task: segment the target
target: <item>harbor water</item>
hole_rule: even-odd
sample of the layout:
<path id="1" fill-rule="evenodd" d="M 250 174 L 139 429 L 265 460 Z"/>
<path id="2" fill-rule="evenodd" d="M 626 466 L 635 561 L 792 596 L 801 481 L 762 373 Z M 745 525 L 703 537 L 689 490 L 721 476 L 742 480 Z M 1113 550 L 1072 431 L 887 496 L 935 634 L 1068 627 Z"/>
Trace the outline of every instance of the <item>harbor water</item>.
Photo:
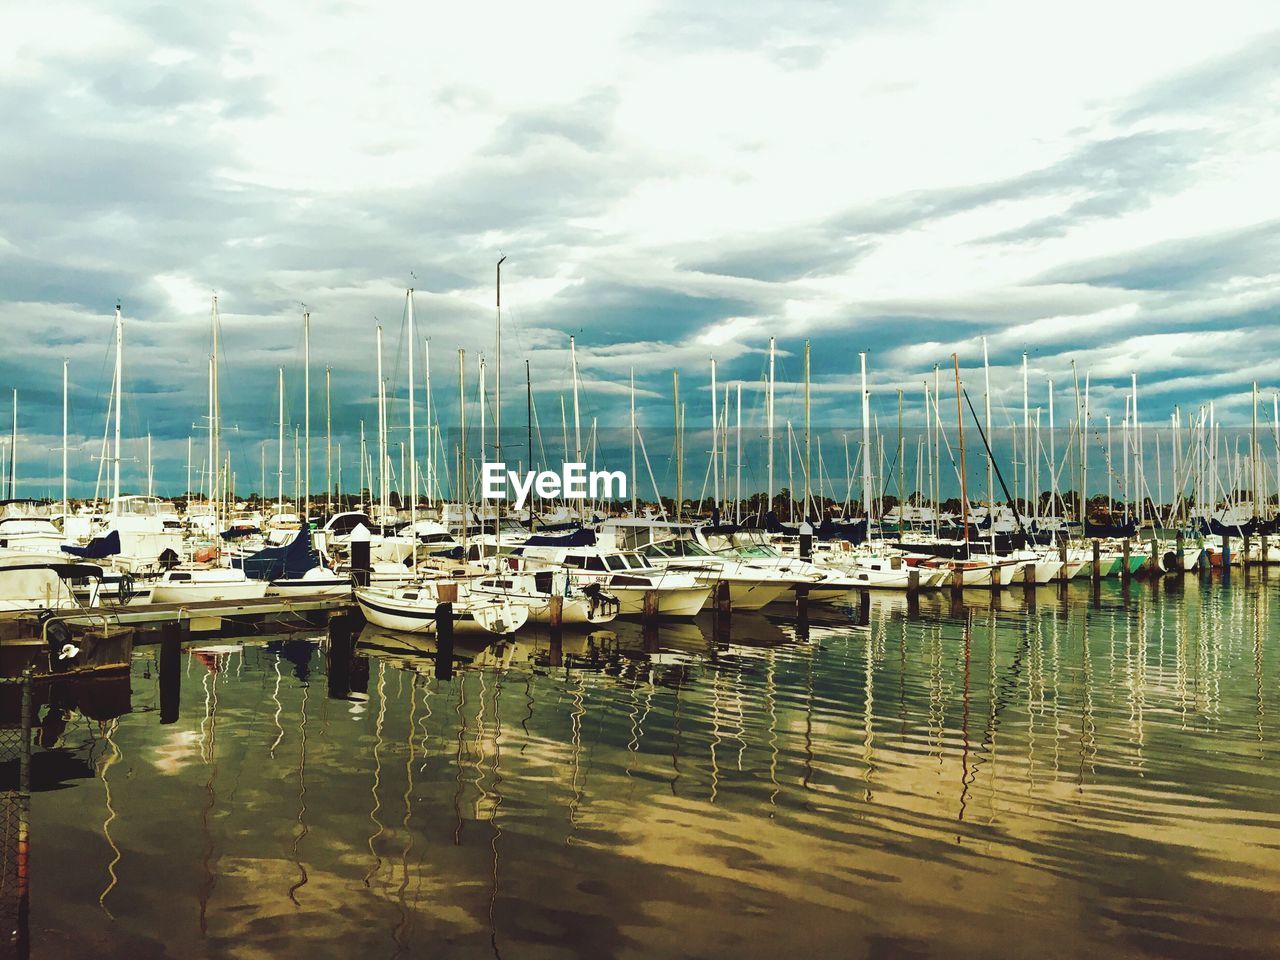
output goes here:
<path id="1" fill-rule="evenodd" d="M 160 647 L 137 647 L 128 676 L 63 690 L 57 710 L 42 708 L 32 769 L 30 926 L 33 957 L 576 957 L 1273 957 L 1280 953 L 1280 583 L 1252 570 L 1223 585 L 1218 575 L 1037 589 L 870 598 L 869 603 L 811 609 L 644 627 L 619 621 L 596 633 L 458 645 L 452 678 L 437 677 L 432 641 L 364 629 L 350 648 L 322 633 L 191 643 L 165 664 Z"/>

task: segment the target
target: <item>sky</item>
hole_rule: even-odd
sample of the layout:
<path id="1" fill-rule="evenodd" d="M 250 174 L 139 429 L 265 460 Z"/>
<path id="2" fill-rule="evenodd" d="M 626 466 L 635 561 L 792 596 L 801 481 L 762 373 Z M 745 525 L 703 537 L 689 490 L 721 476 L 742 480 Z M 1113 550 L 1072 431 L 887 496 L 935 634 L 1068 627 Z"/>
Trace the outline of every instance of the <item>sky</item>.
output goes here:
<path id="1" fill-rule="evenodd" d="M 778 422 L 801 423 L 802 348 L 811 342 L 812 423 L 834 438 L 860 431 L 859 352 L 867 352 L 872 412 L 882 428 L 895 421 L 900 388 L 908 426 L 923 422 L 923 385 L 957 353 L 966 387 L 981 406 L 985 336 L 996 435 L 1022 420 L 1022 353 L 1027 352 L 1032 404 L 1046 419 L 1051 378 L 1060 426 L 1074 415 L 1074 374 L 1089 375 L 1093 441 L 1106 414 L 1120 422 L 1131 374 L 1138 374 L 1141 418 L 1153 430 L 1211 400 L 1224 423 L 1248 423 L 1252 381 L 1264 392 L 1259 415 L 1270 425 L 1280 331 L 1274 319 L 1280 294 L 1280 14 L 1274 4 L 755 2 L 717 11 L 712 4 L 236 2 L 205 5 L 14 0 L 0 8 L 0 95 L 8 133 L 0 143 L 0 424 L 18 390 L 19 495 L 56 494 L 61 485 L 61 366 L 69 361 L 72 494 L 93 492 L 110 388 L 114 304 L 125 318 L 124 487 L 145 487 L 145 435 L 152 435 L 157 490 L 183 490 L 190 435 L 201 467 L 213 294 L 222 319 L 222 421 L 242 492 L 257 487 L 265 454 L 274 489 L 277 368 L 285 368 L 287 430 L 304 420 L 302 312 L 311 311 L 313 487 L 323 487 L 324 368 L 330 368 L 333 428 L 351 485 L 361 420 L 373 437 L 377 418 L 376 327 L 382 325 L 394 445 L 405 437 L 407 361 L 405 289 L 414 287 L 418 340 L 430 339 L 434 413 L 448 430 L 457 423 L 457 349 L 464 349 L 472 399 L 481 353 L 494 377 L 495 261 L 503 264 L 503 417 L 524 425 L 524 360 L 528 360 L 545 443 L 560 457 L 560 398 L 570 391 L 569 335 L 576 337 L 582 423 L 625 435 L 633 370 L 639 420 L 659 486 L 671 483 L 672 371 L 680 371 L 689 474 L 695 487 L 705 472 L 712 358 L 720 384 L 742 385 L 748 488 L 762 488 L 762 384 L 770 335 L 778 338 Z M 419 380 L 427 348 L 415 345 Z"/>

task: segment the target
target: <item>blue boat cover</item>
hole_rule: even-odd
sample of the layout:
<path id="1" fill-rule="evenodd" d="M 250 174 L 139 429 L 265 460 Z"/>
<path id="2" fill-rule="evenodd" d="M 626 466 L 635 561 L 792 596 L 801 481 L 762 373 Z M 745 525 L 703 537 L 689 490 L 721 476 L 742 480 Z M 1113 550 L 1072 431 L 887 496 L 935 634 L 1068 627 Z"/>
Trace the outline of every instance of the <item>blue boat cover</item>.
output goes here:
<path id="1" fill-rule="evenodd" d="M 103 536 L 94 538 L 90 543 L 83 547 L 65 545 L 61 547 L 62 551 L 85 559 L 100 559 L 119 554 L 121 550 L 120 532 L 113 530 Z"/>
<path id="2" fill-rule="evenodd" d="M 259 580 L 297 579 L 309 570 L 319 565 L 320 560 L 312 544 L 309 530 L 301 529 L 292 542 L 284 546 L 265 548 L 245 558 L 232 558 L 232 566 L 243 570 L 248 578 Z"/>

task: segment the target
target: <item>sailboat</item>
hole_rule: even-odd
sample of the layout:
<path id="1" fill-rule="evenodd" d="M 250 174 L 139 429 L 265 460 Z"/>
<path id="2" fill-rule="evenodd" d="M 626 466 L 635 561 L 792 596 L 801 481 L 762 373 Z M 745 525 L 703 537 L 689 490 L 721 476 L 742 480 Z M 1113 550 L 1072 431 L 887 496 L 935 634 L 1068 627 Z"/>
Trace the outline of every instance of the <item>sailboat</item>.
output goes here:
<path id="1" fill-rule="evenodd" d="M 180 603 L 256 599 L 264 597 L 268 585 L 267 581 L 250 579 L 243 570 L 224 565 L 220 559 L 204 564 L 184 563 L 167 570 L 153 585 L 150 597 L 151 603 Z M 220 440 L 220 410 L 218 390 L 218 305 L 216 294 L 212 302 L 211 317 L 213 349 L 209 367 L 209 446 L 215 516 L 222 501 L 223 483 L 229 479 L 222 471 L 219 452 Z"/>

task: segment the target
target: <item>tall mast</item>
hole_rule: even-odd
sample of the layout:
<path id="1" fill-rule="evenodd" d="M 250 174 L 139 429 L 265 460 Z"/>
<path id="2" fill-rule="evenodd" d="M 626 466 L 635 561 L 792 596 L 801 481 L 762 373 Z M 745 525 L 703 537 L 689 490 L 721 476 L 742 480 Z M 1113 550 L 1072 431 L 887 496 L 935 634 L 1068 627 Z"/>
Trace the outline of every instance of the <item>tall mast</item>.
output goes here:
<path id="1" fill-rule="evenodd" d="M 735 523 L 741 523 L 741 508 L 742 482 L 741 477 L 742 463 L 742 386 L 740 380 L 736 386 L 736 453 L 735 504 Z"/>
<path id="2" fill-rule="evenodd" d="M 64 357 L 63 374 L 62 463 L 62 511 L 65 518 L 68 512 L 68 402 L 69 360 Z"/>
<path id="3" fill-rule="evenodd" d="M 415 342 L 413 288 L 407 290 L 408 362 L 408 434 L 410 521 L 410 532 L 412 540 L 412 561 L 416 567 L 418 537 L 416 529 L 417 467 L 415 441 L 415 393 L 414 350 Z"/>
<path id="4" fill-rule="evenodd" d="M 573 396 L 573 408 L 575 451 L 575 462 L 582 462 L 582 449 L 580 427 L 580 419 L 578 385 L 578 368 L 576 358 L 575 338 L 570 335 L 570 350 Z"/>
<path id="5" fill-rule="evenodd" d="M 532 445 L 532 432 L 533 414 L 530 363 L 527 357 L 525 361 L 526 373 L 526 421 L 528 454 L 529 460 L 528 469 L 532 471 L 534 467 L 534 455 Z M 529 514 L 529 530 L 533 533 L 534 509 L 534 497 L 528 497 Z"/>
<path id="6" fill-rule="evenodd" d="M 899 529 L 904 515 L 904 502 L 905 446 L 903 428 L 903 392 L 901 388 L 897 390 L 898 396 L 897 425 L 898 429 L 897 472 L 897 506 Z"/>
<path id="7" fill-rule="evenodd" d="M 679 371 L 673 371 L 673 396 L 675 425 L 676 481 L 676 500 L 674 513 L 676 522 L 681 522 L 682 518 L 683 483 L 682 419 L 679 392 Z"/>
<path id="8" fill-rule="evenodd" d="M 152 447 L 152 435 L 148 431 L 147 438 L 147 495 L 149 498 L 153 496 L 153 470 Z"/>
<path id="9" fill-rule="evenodd" d="M 966 465 L 961 400 L 961 385 L 958 361 L 958 354 L 952 354 L 955 367 L 958 431 L 958 441 L 960 453 L 961 467 L 960 473 L 962 522 L 964 533 L 964 541 L 967 545 L 969 541 Z"/>
<path id="10" fill-rule="evenodd" d="M 1026 509 L 1030 511 L 1032 500 L 1032 467 L 1034 460 L 1032 452 L 1029 398 L 1028 357 L 1025 350 L 1022 357 L 1023 391 L 1023 411 L 1024 415 L 1023 434 L 1024 486 L 1024 500 Z"/>
<path id="11" fill-rule="evenodd" d="M 1050 474 L 1050 510 L 1048 516 L 1055 516 L 1057 493 L 1057 475 L 1054 402 L 1053 379 L 1048 379 L 1048 404 L 1050 460 L 1049 470 Z"/>
<path id="12" fill-rule="evenodd" d="M 717 408 L 716 360 L 712 358 L 711 363 L 711 411 L 712 465 L 714 496 L 713 505 L 718 508 L 720 499 L 719 444 L 719 425 Z"/>
<path id="13" fill-rule="evenodd" d="M 985 428 L 987 437 L 992 438 L 990 372 L 987 339 L 984 335 L 982 339 L 984 376 L 984 409 Z M 993 459 L 991 450 L 988 444 L 987 459 L 987 514 L 992 543 L 994 544 L 995 535 Z"/>
<path id="14" fill-rule="evenodd" d="M 332 437 L 330 368 L 326 365 L 325 372 L 326 431 L 326 484 L 325 501 L 327 514 L 332 514 L 332 496 L 333 490 L 332 467 Z"/>
<path id="15" fill-rule="evenodd" d="M 869 405 L 869 394 L 866 375 L 867 361 L 867 352 L 859 352 L 861 375 L 861 404 L 863 439 L 862 459 L 863 463 L 862 478 L 862 498 L 868 526 L 868 538 L 871 534 L 871 528 L 874 522 L 874 513 L 872 495 L 871 464 L 872 460 Z"/>
<path id="16" fill-rule="evenodd" d="M 284 455 L 284 369 L 282 365 L 278 370 L 278 463 L 277 478 L 278 482 L 277 513 L 284 513 L 283 497 Z"/>
<path id="17" fill-rule="evenodd" d="M 768 498 L 766 512 L 773 510 L 774 487 L 774 445 L 775 441 L 774 428 L 775 352 L 775 338 L 771 336 L 769 342 L 769 368 L 766 401 L 766 408 L 768 451 Z"/>
<path id="18" fill-rule="evenodd" d="M 217 470 L 214 455 L 215 442 L 214 437 L 214 360 L 211 354 L 209 361 L 208 374 L 208 435 L 209 457 L 209 499 L 210 507 L 214 510 L 215 526 L 217 525 L 217 510 L 215 498 L 217 492 L 215 481 Z"/>
<path id="19" fill-rule="evenodd" d="M 480 433 L 480 449 L 479 462 L 483 464 L 485 455 L 486 425 L 486 358 L 481 354 L 478 359 L 478 385 Z M 478 495 L 478 510 L 480 522 L 480 532 L 483 537 L 485 516 L 487 508 L 485 499 L 482 495 Z M 483 543 L 481 543 L 480 552 L 483 558 Z"/>
<path id="20" fill-rule="evenodd" d="M 1259 494 L 1260 490 L 1258 465 L 1257 414 L 1257 384 L 1255 380 L 1252 385 L 1251 402 L 1251 413 L 1252 419 L 1250 453 L 1251 465 L 1251 485 L 1252 515 L 1255 520 L 1259 515 Z M 16 410 L 16 391 L 15 393 L 15 412 Z M 16 439 L 16 426 L 15 428 L 15 441 Z"/>
<path id="21" fill-rule="evenodd" d="M 12 406 L 12 432 L 10 466 L 10 481 L 9 486 L 10 498 L 16 498 L 17 465 L 17 429 L 18 393 L 15 387 L 12 392 L 13 401 Z"/>
<path id="22" fill-rule="evenodd" d="M 804 502 L 802 510 L 802 518 L 806 519 L 810 516 L 811 476 L 811 427 L 810 404 L 810 341 L 806 339 L 804 350 L 804 423 L 805 429 L 804 452 Z"/>
<path id="23" fill-rule="evenodd" d="M 379 488 L 379 508 L 381 512 L 380 523 L 384 522 L 388 509 L 388 486 L 386 472 L 387 461 L 386 442 L 386 424 L 385 397 L 383 375 L 383 343 L 382 328 L 379 324 L 376 329 L 376 341 L 377 361 L 376 365 L 377 379 L 378 444 L 379 460 L 378 474 Z"/>
<path id="24" fill-rule="evenodd" d="M 1133 379 L 1133 496 L 1134 510 L 1138 517 L 1138 526 L 1142 526 L 1143 508 L 1146 504 L 1147 497 L 1143 482 L 1142 471 L 1142 421 L 1138 420 L 1138 374 L 1130 374 Z"/>
<path id="25" fill-rule="evenodd" d="M 304 349 L 304 477 L 303 484 L 305 501 L 303 518 L 304 524 L 308 523 L 311 512 L 310 495 L 311 462 L 310 429 L 310 390 L 309 385 L 310 363 L 309 331 L 310 325 L 310 315 L 308 310 L 303 317 Z"/>
<path id="26" fill-rule="evenodd" d="M 501 301 L 501 267 L 506 258 L 505 254 L 497 261 L 496 268 L 496 345 L 494 422 L 495 442 L 495 462 L 502 462 L 501 411 L 502 352 Z M 495 502 L 495 531 L 497 530 L 496 515 L 500 509 L 499 502 Z"/>
<path id="27" fill-rule="evenodd" d="M 425 411 L 428 434 L 426 494 L 429 503 L 433 503 L 436 488 L 435 479 L 435 446 L 433 435 L 431 372 L 429 350 L 430 338 L 425 338 L 424 343 L 425 394 Z"/>
<path id="28" fill-rule="evenodd" d="M 113 474 L 113 499 L 118 502 L 121 492 L 120 475 L 121 453 L 122 362 L 123 332 L 121 305 L 117 302 L 115 316 L 115 354 L 114 441 Z"/>
<path id="29" fill-rule="evenodd" d="M 211 307 L 212 341 L 212 365 L 211 370 L 212 392 L 212 441 L 213 445 L 211 461 L 215 466 L 214 487 L 221 495 L 222 485 L 220 450 L 220 404 L 218 367 L 219 323 L 217 298 L 214 294 Z M 215 519 L 219 518 L 215 512 Z"/>
<path id="30" fill-rule="evenodd" d="M 631 511 L 633 517 L 637 516 L 638 500 L 636 479 L 637 475 L 636 468 L 636 424 L 634 366 L 630 370 L 630 449 Z"/>
<path id="31" fill-rule="evenodd" d="M 465 401 L 465 349 L 459 348 L 458 353 L 459 413 L 459 447 L 458 466 L 456 471 L 458 483 L 458 499 L 462 512 L 462 521 L 464 556 L 468 545 L 468 537 L 469 519 L 466 507 L 466 434 Z"/>

